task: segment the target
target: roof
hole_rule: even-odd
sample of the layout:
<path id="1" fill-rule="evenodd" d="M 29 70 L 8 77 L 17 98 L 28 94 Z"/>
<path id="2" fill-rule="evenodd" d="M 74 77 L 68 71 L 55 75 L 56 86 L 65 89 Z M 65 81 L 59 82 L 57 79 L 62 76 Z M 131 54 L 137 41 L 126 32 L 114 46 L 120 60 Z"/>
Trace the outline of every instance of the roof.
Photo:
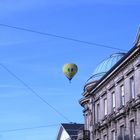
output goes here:
<path id="1" fill-rule="evenodd" d="M 97 88 L 99 88 L 100 85 L 104 83 L 102 82 L 105 82 L 106 78 L 108 78 L 113 72 L 117 71 L 117 68 L 126 61 L 127 61 L 128 57 L 132 56 L 130 55 L 135 55 L 133 54 L 139 52 L 140 48 L 140 44 L 137 44 L 129 50 L 115 65 L 104 75 L 103 74 L 103 78 L 102 76 L 101 79 L 96 83 L 91 91 L 91 95 Z"/>
<path id="2" fill-rule="evenodd" d="M 100 87 L 100 85 L 104 84 L 103 83 L 106 79 L 107 78 L 114 72 L 115 72 L 116 69 L 128 59 L 128 57 L 132 55 L 133 53 L 140 52 L 140 26 L 136 37 L 136 38 L 134 46 L 119 60 L 102 76 L 100 78 L 96 83 L 93 88 L 90 92 L 92 94 L 96 89 Z"/>
<path id="3" fill-rule="evenodd" d="M 109 57 L 105 59 L 97 66 L 93 72 L 91 77 L 87 80 L 87 84 L 88 83 L 99 80 L 101 78 L 116 64 L 125 54 L 126 53 L 115 53 L 109 56 Z"/>
<path id="4" fill-rule="evenodd" d="M 56 140 L 67 140 L 65 139 L 77 140 L 77 138 L 79 130 L 83 130 L 84 128 L 84 124 L 70 123 L 61 123 L 60 126 L 60 128 L 59 128 Z"/>
<path id="5" fill-rule="evenodd" d="M 83 129 L 84 125 L 83 124 L 71 123 L 63 123 L 61 124 L 63 127 L 67 132 L 71 138 L 72 139 L 76 139 L 77 137 L 78 131 Z"/>

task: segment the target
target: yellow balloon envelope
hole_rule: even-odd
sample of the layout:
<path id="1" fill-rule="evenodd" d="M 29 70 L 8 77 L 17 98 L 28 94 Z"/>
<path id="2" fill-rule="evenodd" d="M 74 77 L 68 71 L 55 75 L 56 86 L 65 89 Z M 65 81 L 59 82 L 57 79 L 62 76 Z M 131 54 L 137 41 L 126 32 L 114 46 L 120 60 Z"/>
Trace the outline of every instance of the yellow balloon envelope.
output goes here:
<path id="1" fill-rule="evenodd" d="M 70 64 L 65 64 L 63 67 L 63 72 L 66 77 L 70 80 L 73 78 L 76 73 L 77 73 L 78 69 L 77 65 L 72 63 L 68 63 Z"/>

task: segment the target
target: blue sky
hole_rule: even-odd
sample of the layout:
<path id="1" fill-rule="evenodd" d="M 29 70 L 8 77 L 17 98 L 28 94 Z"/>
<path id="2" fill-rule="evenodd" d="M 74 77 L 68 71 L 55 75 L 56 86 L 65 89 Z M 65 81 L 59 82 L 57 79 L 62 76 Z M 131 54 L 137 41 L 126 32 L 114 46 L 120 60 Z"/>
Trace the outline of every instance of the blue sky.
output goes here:
<path id="1" fill-rule="evenodd" d="M 82 95 L 84 85 L 86 81 L 91 75 L 93 71 L 100 62 L 111 54 L 118 51 L 116 50 L 89 45 L 53 37 L 46 36 L 0 26 L 0 63 L 4 64 L 8 69 L 14 73 L 37 92 L 44 99 L 58 110 L 68 117 L 71 122 L 83 123 L 82 109 L 78 102 Z M 120 0 L 116 1 L 108 0 L 77 0 L 73 1 L 67 0 L 29 0 L 31 1 L 25 0 L 4 0 L 0 2 L 0 23 L 16 26 L 49 33 L 81 40 L 102 44 L 127 50 L 129 50 L 133 45 L 140 21 L 140 17 L 139 10 L 140 4 L 139 0 Z M 39 99 L 21 83 L 0 66 L 0 140 L 54 140 L 60 123 L 67 121 Z M 62 65 L 70 62 L 76 63 L 79 69 L 77 74 L 73 79 L 71 85 L 64 76 L 62 72 Z M 46 125 L 54 125 L 54 126 L 28 130 L 5 132 L 1 131 L 6 130 L 28 128 L 41 126 Z"/>

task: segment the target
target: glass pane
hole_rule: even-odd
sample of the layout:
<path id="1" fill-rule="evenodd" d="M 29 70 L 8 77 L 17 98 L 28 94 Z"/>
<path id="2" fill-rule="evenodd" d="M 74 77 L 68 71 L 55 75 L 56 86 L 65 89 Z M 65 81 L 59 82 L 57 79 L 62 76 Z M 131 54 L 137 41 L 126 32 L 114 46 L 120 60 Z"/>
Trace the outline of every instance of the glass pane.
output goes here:
<path id="1" fill-rule="evenodd" d="M 125 135 L 124 125 L 120 127 L 120 130 L 121 140 L 126 140 L 124 139 Z"/>
<path id="2" fill-rule="evenodd" d="M 112 131 L 112 140 L 115 140 L 115 131 Z"/>
<path id="3" fill-rule="evenodd" d="M 134 78 L 132 78 L 134 77 L 130 78 L 130 87 L 131 97 L 134 98 L 135 98 L 135 89 Z"/>
<path id="4" fill-rule="evenodd" d="M 121 96 L 121 105 L 124 105 L 125 103 L 125 95 L 124 91 L 124 87 L 123 84 L 120 88 Z"/>
<path id="5" fill-rule="evenodd" d="M 114 110 L 115 107 L 115 93 L 113 91 L 112 96 L 112 106 Z"/>
<path id="6" fill-rule="evenodd" d="M 104 99 L 104 115 L 107 115 L 107 99 Z"/>
<path id="7" fill-rule="evenodd" d="M 134 120 L 133 120 L 131 121 L 130 122 L 130 135 L 132 140 L 135 140 L 135 127 Z"/>
<path id="8" fill-rule="evenodd" d="M 99 121 L 99 117 L 100 113 L 99 115 L 100 110 L 100 107 L 98 103 L 97 106 L 97 122 Z"/>
<path id="9" fill-rule="evenodd" d="M 104 140 L 107 140 L 107 135 L 105 135 L 104 138 Z"/>

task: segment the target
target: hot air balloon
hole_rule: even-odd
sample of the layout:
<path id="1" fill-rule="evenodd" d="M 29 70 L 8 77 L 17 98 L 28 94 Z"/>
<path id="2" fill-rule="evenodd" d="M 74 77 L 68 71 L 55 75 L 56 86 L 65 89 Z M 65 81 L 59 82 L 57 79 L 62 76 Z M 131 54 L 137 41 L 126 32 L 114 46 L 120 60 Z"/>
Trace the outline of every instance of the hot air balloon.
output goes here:
<path id="1" fill-rule="evenodd" d="M 78 70 L 78 69 L 77 65 L 72 63 L 67 63 L 69 64 L 65 64 L 63 67 L 63 72 L 65 76 L 69 79 L 70 82 L 71 80 L 77 72 Z"/>

